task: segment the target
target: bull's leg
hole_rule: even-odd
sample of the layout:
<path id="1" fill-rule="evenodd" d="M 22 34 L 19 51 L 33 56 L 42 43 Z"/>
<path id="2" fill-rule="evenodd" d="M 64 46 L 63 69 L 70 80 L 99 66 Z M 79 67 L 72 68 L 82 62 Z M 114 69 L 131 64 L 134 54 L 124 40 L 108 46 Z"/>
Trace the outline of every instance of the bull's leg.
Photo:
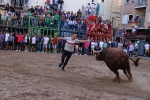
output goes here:
<path id="1" fill-rule="evenodd" d="M 133 81 L 131 71 L 130 73 L 130 68 L 128 68 L 127 70 L 127 74 L 128 73 L 130 77 L 129 81 Z"/>
<path id="2" fill-rule="evenodd" d="M 130 81 L 130 78 L 128 74 L 127 73 L 126 69 L 123 69 L 124 74 L 126 75 L 129 81 Z"/>
<path id="3" fill-rule="evenodd" d="M 119 75 L 119 74 L 118 70 L 114 70 L 116 71 L 112 71 L 116 74 L 116 78 L 112 81 L 115 82 L 117 81 L 119 84 L 121 80 L 121 79 Z"/>

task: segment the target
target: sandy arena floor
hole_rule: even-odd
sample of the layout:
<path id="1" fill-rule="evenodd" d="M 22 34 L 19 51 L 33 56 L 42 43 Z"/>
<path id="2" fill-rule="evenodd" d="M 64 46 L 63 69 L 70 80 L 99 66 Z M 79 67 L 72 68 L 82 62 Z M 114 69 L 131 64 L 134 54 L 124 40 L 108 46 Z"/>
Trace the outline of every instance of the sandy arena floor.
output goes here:
<path id="1" fill-rule="evenodd" d="M 130 62 L 132 75 L 133 75 L 133 82 L 128 82 L 127 78 L 120 69 L 119 73 L 122 79 L 121 83 L 114 83 L 111 81 L 115 78 L 115 74 L 109 70 L 105 63 L 100 61 L 96 61 L 94 56 L 79 56 L 73 55 L 68 64 L 64 73 L 58 66 L 59 62 L 60 64 L 60 60 L 61 54 L 53 54 L 31 53 L 18 52 L 12 51 L 13 52 L 7 51 L 0 51 L 0 100 L 150 100 L 150 59 L 142 58 L 139 63 L 141 64 L 136 68 L 133 64 L 133 62 Z"/>

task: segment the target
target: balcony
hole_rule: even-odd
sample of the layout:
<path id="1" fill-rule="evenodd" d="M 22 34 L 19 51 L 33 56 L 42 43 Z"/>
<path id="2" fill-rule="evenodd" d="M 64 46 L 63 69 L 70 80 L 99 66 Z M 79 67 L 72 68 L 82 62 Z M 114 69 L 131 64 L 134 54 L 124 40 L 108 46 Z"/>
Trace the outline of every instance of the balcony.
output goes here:
<path id="1" fill-rule="evenodd" d="M 135 0 L 135 7 L 133 8 L 143 8 L 147 6 L 147 0 Z"/>

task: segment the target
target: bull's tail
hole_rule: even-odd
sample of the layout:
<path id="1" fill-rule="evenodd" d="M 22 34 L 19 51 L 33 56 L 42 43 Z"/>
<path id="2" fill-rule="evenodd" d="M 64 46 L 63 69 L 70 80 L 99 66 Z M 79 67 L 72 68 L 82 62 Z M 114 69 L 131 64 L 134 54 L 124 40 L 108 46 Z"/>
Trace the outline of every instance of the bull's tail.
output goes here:
<path id="1" fill-rule="evenodd" d="M 128 58 L 133 61 L 136 68 L 138 65 L 138 61 L 139 63 L 140 58 L 138 58 L 135 60 L 133 60 L 132 58 Z"/>

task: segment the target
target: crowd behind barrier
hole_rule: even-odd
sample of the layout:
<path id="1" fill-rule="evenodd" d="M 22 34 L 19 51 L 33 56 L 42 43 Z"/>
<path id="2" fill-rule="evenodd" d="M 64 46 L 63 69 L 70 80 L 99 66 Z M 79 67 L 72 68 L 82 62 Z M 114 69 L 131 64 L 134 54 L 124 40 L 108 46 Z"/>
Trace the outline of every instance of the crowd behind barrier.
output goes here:
<path id="1" fill-rule="evenodd" d="M 68 11 L 64 12 L 59 9 L 52 9 L 52 7 L 46 7 L 38 6 L 33 7 L 33 5 L 31 8 L 25 7 L 24 8 L 23 12 L 19 11 L 15 11 L 15 7 L 13 3 L 10 7 L 8 6 L 10 5 L 6 4 L 5 9 L 5 13 L 4 15 L 0 14 L 0 24 L 2 25 L 11 26 L 26 27 L 29 25 L 32 27 L 50 27 L 52 28 L 58 25 L 58 20 L 60 20 L 60 26 L 61 30 L 68 30 L 76 32 L 78 31 L 83 32 L 95 33 L 100 34 L 110 34 L 110 21 L 106 20 L 104 22 L 101 17 L 97 17 L 99 10 L 99 3 L 96 7 L 95 3 L 93 7 L 91 7 L 89 3 L 86 7 L 84 11 L 79 10 L 75 13 Z M 57 53 L 61 53 L 63 50 L 65 46 L 65 40 L 58 40 L 56 36 L 53 37 L 49 35 L 39 34 L 32 34 L 32 36 L 29 36 L 28 33 L 24 32 L 25 33 L 17 32 L 1 31 L 0 34 L 0 49 L 9 50 L 23 51 L 27 52 L 29 51 L 34 52 Z M 92 55 L 94 54 L 92 50 L 93 49 L 100 50 L 98 49 L 115 48 L 119 48 L 130 54 L 129 56 L 132 57 L 133 51 L 137 51 L 138 49 L 137 45 L 132 46 L 132 43 L 124 43 L 115 41 L 107 40 L 100 40 L 94 39 L 91 37 L 89 37 L 90 41 L 85 43 L 76 44 L 74 52 L 76 54 L 83 54 L 88 55 L 88 54 Z M 145 49 L 145 56 L 149 56 L 149 47 L 150 49 L 149 43 L 145 43 L 147 44 L 143 45 Z M 78 38 L 79 39 L 83 38 L 83 35 L 79 35 Z M 63 34 L 62 33 L 62 37 L 67 35 Z M 70 32 L 69 35 L 66 36 L 70 36 L 71 36 Z M 28 21 L 29 16 L 30 20 Z"/>

